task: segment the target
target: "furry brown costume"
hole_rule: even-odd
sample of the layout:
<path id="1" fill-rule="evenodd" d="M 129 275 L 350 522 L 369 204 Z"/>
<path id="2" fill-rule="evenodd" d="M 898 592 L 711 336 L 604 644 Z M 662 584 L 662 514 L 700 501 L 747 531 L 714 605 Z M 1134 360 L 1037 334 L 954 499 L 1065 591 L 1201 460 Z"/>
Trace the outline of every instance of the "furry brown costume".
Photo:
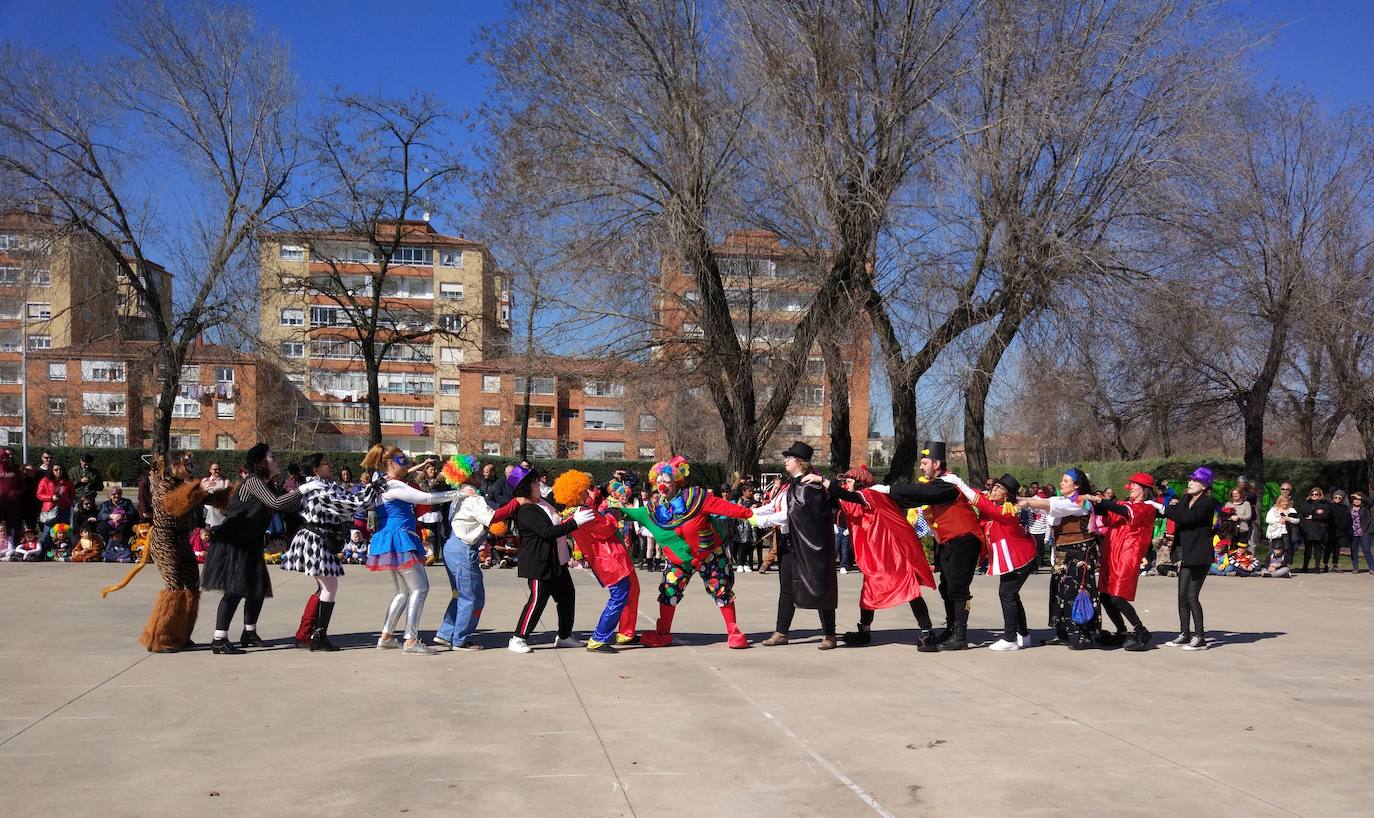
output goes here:
<path id="1" fill-rule="evenodd" d="M 198 612 L 200 585 L 198 565 L 189 541 L 193 522 L 191 514 L 198 506 L 208 504 L 225 507 L 233 489 L 207 493 L 199 480 L 188 475 L 180 458 L 168 469 L 163 455 L 159 454 L 153 460 L 150 483 L 154 511 L 150 543 L 140 561 L 120 583 L 102 590 L 102 597 L 125 586 L 144 567 L 150 554 L 164 581 L 164 590 L 160 591 L 139 642 L 151 652 L 173 652 L 188 646 Z"/>

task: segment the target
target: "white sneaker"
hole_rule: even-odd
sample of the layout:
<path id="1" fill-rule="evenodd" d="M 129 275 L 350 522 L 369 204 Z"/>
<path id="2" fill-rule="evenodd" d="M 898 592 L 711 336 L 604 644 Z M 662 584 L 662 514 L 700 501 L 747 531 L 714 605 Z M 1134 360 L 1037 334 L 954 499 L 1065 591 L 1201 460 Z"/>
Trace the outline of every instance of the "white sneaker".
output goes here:
<path id="1" fill-rule="evenodd" d="M 532 649 L 525 640 L 519 637 L 513 637 L 509 640 L 508 647 L 509 651 L 525 654 L 531 653 Z"/>
<path id="2" fill-rule="evenodd" d="M 1166 646 L 1187 646 L 1190 642 L 1190 637 L 1181 634 L 1164 644 Z"/>
<path id="3" fill-rule="evenodd" d="M 1198 651 L 1208 649 L 1208 643 L 1201 636 L 1195 636 L 1187 644 L 1182 646 L 1182 649 L 1186 651 Z"/>
<path id="4" fill-rule="evenodd" d="M 1008 641 L 1003 638 L 999 638 L 998 640 L 989 646 L 989 650 L 1000 651 L 1012 651 L 1019 650 L 1021 646 L 1016 642 L 1012 642 Z"/>
<path id="5" fill-rule="evenodd" d="M 843 575 L 848 573 L 848 569 L 844 567 L 840 567 L 839 572 L 839 574 Z"/>
<path id="6" fill-rule="evenodd" d="M 401 644 L 394 636 L 390 637 L 379 637 L 376 647 L 379 649 L 394 649 L 401 648 Z"/>
<path id="7" fill-rule="evenodd" d="M 436 655 L 439 651 L 431 646 L 423 643 L 418 640 L 406 642 L 402 650 L 404 654 L 427 655 Z"/>
<path id="8" fill-rule="evenodd" d="M 554 646 L 557 648 L 579 648 L 586 647 L 584 643 L 574 638 L 558 638 L 556 637 L 554 641 Z"/>
<path id="9" fill-rule="evenodd" d="M 745 573 L 749 573 L 753 571 L 751 567 L 747 565 L 743 567 L 743 572 Z"/>
<path id="10" fill-rule="evenodd" d="M 1019 648 L 1029 648 L 1033 646 L 1033 637 L 1029 633 L 1024 635 L 1018 634 L 1016 640 L 1017 644 Z"/>

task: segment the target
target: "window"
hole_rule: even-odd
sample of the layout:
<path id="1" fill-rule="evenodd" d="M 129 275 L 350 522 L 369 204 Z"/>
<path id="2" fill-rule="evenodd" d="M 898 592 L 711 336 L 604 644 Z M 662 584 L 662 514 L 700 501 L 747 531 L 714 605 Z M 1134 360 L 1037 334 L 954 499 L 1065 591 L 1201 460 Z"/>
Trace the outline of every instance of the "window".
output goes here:
<path id="1" fill-rule="evenodd" d="M 624 446 L 622 442 L 586 441 L 583 457 L 587 459 L 624 459 Z"/>
<path id="2" fill-rule="evenodd" d="M 67 367 L 65 363 L 49 363 L 48 368 L 48 376 L 49 380 L 58 381 L 63 381 L 67 380 Z"/>
<path id="3" fill-rule="evenodd" d="M 446 267 L 462 267 L 462 253 L 455 251 L 441 251 L 440 256 L 440 265 Z"/>
<path id="4" fill-rule="evenodd" d="M 463 330 L 465 323 L 465 317 L 461 315 L 444 314 L 439 316 L 439 326 L 441 330 L 453 333 L 458 333 Z"/>
<path id="5" fill-rule="evenodd" d="M 555 378 L 547 376 L 534 376 L 531 380 L 531 394 L 536 395 L 551 395 L 555 394 Z M 526 388 L 526 378 L 522 377 L 515 377 L 514 386 L 514 390 L 517 395 L 523 395 Z"/>
<path id="6" fill-rule="evenodd" d="M 639 418 L 638 429 L 642 432 L 651 432 L 657 430 L 657 420 L 655 415 L 651 414 L 640 414 Z"/>
<path id="7" fill-rule="evenodd" d="M 531 406 L 530 409 L 530 426 L 540 428 L 552 428 L 553 424 L 553 409 L 550 407 Z M 521 422 L 524 418 L 525 414 L 523 405 L 516 407 L 516 419 L 517 423 Z"/>
<path id="8" fill-rule="evenodd" d="M 440 363 L 461 364 L 464 362 L 464 351 L 462 348 L 450 347 L 441 347 L 440 354 Z"/>
<path id="9" fill-rule="evenodd" d="M 487 426 L 501 426 L 501 412 L 499 408 L 482 408 L 482 425 Z"/>
<path id="10" fill-rule="evenodd" d="M 82 426 L 82 445 L 89 447 L 108 447 L 121 448 L 127 446 L 127 436 L 124 428 L 109 426 Z"/>
<path id="11" fill-rule="evenodd" d="M 698 324 L 689 322 L 685 322 L 682 326 L 682 331 L 684 336 L 690 338 L 700 338 L 704 337 L 704 332 Z"/>
<path id="12" fill-rule="evenodd" d="M 172 412 L 172 417 L 177 418 L 199 418 L 201 415 L 201 403 L 182 396 L 176 396 Z"/>
<path id="13" fill-rule="evenodd" d="M 46 335 L 30 335 L 28 338 L 28 345 L 29 349 L 33 350 L 52 349 L 52 340 L 50 336 Z"/>
<path id="14" fill-rule="evenodd" d="M 232 450 L 237 448 L 236 440 L 233 435 L 227 434 L 217 434 L 215 441 L 215 448 L 219 450 Z"/>
<path id="15" fill-rule="evenodd" d="M 29 302 L 27 306 L 27 316 L 29 320 L 46 320 L 51 319 L 52 315 L 51 304 L 42 302 Z"/>
<path id="16" fill-rule="evenodd" d="M 305 248 L 297 245 L 281 245 L 279 251 L 279 259 L 283 261 L 302 262 L 306 260 L 306 252 Z"/>
<path id="17" fill-rule="evenodd" d="M 499 393 L 501 390 L 501 375 L 483 375 L 482 380 L 482 393 Z"/>
<path id="18" fill-rule="evenodd" d="M 398 247 L 391 260 L 391 264 L 412 264 L 433 265 L 433 252 L 431 248 L 419 247 Z"/>
<path id="19" fill-rule="evenodd" d="M 24 309 L 22 304 L 19 300 L 5 299 L 0 301 L 0 319 L 11 320 L 18 320 L 22 318 L 24 314 Z"/>
<path id="20" fill-rule="evenodd" d="M 305 314 L 303 309 L 291 308 L 283 308 L 280 312 L 280 324 L 283 326 L 303 326 L 305 322 Z"/>
<path id="21" fill-rule="evenodd" d="M 217 384 L 231 384 L 235 382 L 234 367 L 217 367 L 215 371 Z"/>
<path id="22" fill-rule="evenodd" d="M 198 384 L 200 381 L 200 369 L 198 365 L 185 365 L 181 367 L 179 381 L 183 384 Z"/>
<path id="23" fill-rule="evenodd" d="M 816 357 L 811 357 L 807 359 L 805 366 L 805 373 L 809 376 L 821 376 L 824 372 L 824 362 L 822 358 Z"/>
<path id="24" fill-rule="evenodd" d="M 200 435 L 197 433 L 172 433 L 169 437 L 169 444 L 171 448 L 175 450 L 179 449 L 196 450 L 200 449 Z"/>
<path id="25" fill-rule="evenodd" d="M 219 419 L 235 419 L 235 404 L 230 402 L 216 401 L 216 417 Z"/>
<path id="26" fill-rule="evenodd" d="M 824 402 L 824 387 L 801 387 L 798 391 L 798 400 L 801 405 L 810 406 L 822 406 Z"/>
<path id="27" fill-rule="evenodd" d="M 440 379 L 439 394 L 445 396 L 455 396 L 459 395 L 459 380 L 455 379 Z"/>
<path id="28" fill-rule="evenodd" d="M 433 299 L 433 279 L 426 276 L 396 275 L 387 277 L 382 281 L 381 293 L 383 297 L 402 298 Z M 361 291 L 370 295 L 371 281 L 370 277 L 360 277 L 362 283 L 366 288 Z"/>
<path id="29" fill-rule="evenodd" d="M 124 416 L 126 412 L 126 399 L 123 394 L 113 393 L 83 393 L 82 399 L 83 405 L 83 413 L 89 416 Z"/>
<path id="30" fill-rule="evenodd" d="M 0 234 L 0 251 L 16 249 L 20 249 L 20 237 L 16 234 Z"/>
<path id="31" fill-rule="evenodd" d="M 587 408 L 584 412 L 585 428 L 613 431 L 624 429 L 624 410 L 618 410 Z"/>
<path id="32" fill-rule="evenodd" d="M 124 382 L 126 378 L 125 366 L 122 362 L 105 360 L 82 360 L 82 380 L 89 382 Z"/>
<path id="33" fill-rule="evenodd" d="M 65 397 L 48 397 L 47 402 L 49 415 L 58 416 L 66 415 L 67 411 L 67 401 Z"/>
<path id="34" fill-rule="evenodd" d="M 637 458 L 641 460 L 655 460 L 657 457 L 655 447 L 649 447 L 641 446 L 637 448 Z"/>
<path id="35" fill-rule="evenodd" d="M 304 345 L 302 342 L 282 341 L 279 346 L 280 353 L 283 357 L 299 359 L 304 357 Z"/>
<path id="36" fill-rule="evenodd" d="M 556 441 L 551 438 L 529 438 L 527 441 L 527 453 L 530 458 L 535 459 L 544 459 L 556 457 Z"/>
<path id="37" fill-rule="evenodd" d="M 815 438 L 821 436 L 822 419 L 817 416 L 797 416 L 793 417 L 786 417 L 780 424 L 777 431 L 778 437 L 790 437 Z"/>
<path id="38" fill-rule="evenodd" d="M 0 285 L 16 285 L 20 282 L 21 272 L 18 267 L 10 266 L 0 266 Z"/>
<path id="39" fill-rule="evenodd" d="M 590 396 L 605 397 L 623 397 L 624 393 L 624 387 L 622 383 L 611 381 L 587 381 L 584 390 L 585 394 Z"/>
<path id="40" fill-rule="evenodd" d="M 459 425 L 459 417 L 458 410 L 441 410 L 440 415 L 440 426 L 453 427 Z"/>
<path id="41" fill-rule="evenodd" d="M 11 329 L 0 329 L 0 352 L 19 352 L 21 349 L 21 331 L 18 327 Z"/>
<path id="42" fill-rule="evenodd" d="M 388 406 L 381 406 L 380 411 L 380 419 L 382 423 L 397 423 L 412 424 L 417 422 L 427 424 L 433 424 L 433 409 L 427 408 Z"/>
<path id="43" fill-rule="evenodd" d="M 350 326 L 348 311 L 340 307 L 318 306 L 310 306 L 310 326 L 315 327 L 344 326 Z"/>
<path id="44" fill-rule="evenodd" d="M 20 363 L 14 363 L 12 364 L 0 364 L 0 383 L 7 384 L 16 384 L 20 383 Z"/>
<path id="45" fill-rule="evenodd" d="M 443 300 L 464 300 L 464 284 L 460 282 L 441 282 L 440 287 L 440 298 Z"/>
<path id="46" fill-rule="evenodd" d="M 19 416 L 21 413 L 20 396 L 16 394 L 12 395 L 0 395 L 0 415 L 11 416 Z"/>
<path id="47" fill-rule="evenodd" d="M 482 441 L 482 452 L 484 456 L 501 456 L 501 448 L 499 442 L 493 441 Z"/>
<path id="48" fill-rule="evenodd" d="M 41 287 L 45 288 L 51 286 L 51 272 L 47 269 L 35 269 L 30 274 L 30 284 L 34 287 Z"/>
<path id="49" fill-rule="evenodd" d="M 48 446 L 67 446 L 67 435 L 65 430 L 50 430 L 48 434 Z"/>

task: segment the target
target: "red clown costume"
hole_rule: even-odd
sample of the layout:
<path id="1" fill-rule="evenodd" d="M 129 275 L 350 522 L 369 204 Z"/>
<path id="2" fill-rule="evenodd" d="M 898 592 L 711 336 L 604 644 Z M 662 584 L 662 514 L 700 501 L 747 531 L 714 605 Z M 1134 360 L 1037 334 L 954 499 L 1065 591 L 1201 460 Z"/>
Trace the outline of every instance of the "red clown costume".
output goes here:
<path id="1" fill-rule="evenodd" d="M 1146 556 L 1150 547 L 1156 518 L 1161 508 L 1154 500 L 1155 484 L 1151 475 L 1137 472 L 1129 478 L 1124 487 L 1129 496 L 1126 501 L 1100 500 L 1092 502 L 1093 508 L 1102 518 L 1104 526 L 1104 544 L 1100 569 L 1099 586 L 1103 611 L 1115 625 L 1115 634 L 1100 634 L 1097 641 L 1105 647 L 1124 646 L 1127 651 L 1143 651 L 1148 649 L 1152 636 L 1141 620 L 1131 603 L 1136 594 L 1142 558 Z M 1126 627 L 1127 621 L 1133 628 L 1128 634 Z"/>
<path id="2" fill-rule="evenodd" d="M 579 506 L 595 511 L 596 518 L 574 530 L 571 537 L 577 549 L 598 581 L 611 595 L 602 617 L 606 631 L 602 633 L 603 623 L 599 624 L 588 645 L 593 651 L 614 637 L 615 643 L 621 645 L 635 642 L 639 593 L 639 584 L 629 551 L 620 535 L 620 523 L 608 511 L 599 489 L 593 487 L 591 474 L 574 470 L 563 473 L 555 480 L 552 488 L 555 501 L 564 506 L 566 515 Z"/>

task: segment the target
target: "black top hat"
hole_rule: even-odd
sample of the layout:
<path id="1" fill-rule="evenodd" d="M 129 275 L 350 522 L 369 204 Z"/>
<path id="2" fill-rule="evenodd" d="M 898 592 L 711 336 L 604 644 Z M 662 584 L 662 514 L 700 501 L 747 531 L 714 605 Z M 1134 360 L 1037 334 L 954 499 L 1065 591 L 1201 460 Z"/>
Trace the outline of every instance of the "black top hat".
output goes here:
<path id="1" fill-rule="evenodd" d="M 791 456 L 809 462 L 813 459 L 814 452 L 813 448 L 809 445 L 801 441 L 795 441 L 787 450 L 782 453 L 783 457 Z"/>
<path id="2" fill-rule="evenodd" d="M 946 443 L 939 441 L 926 441 L 923 445 L 920 453 L 922 457 L 928 457 L 934 460 L 938 460 L 943 463 L 947 463 Z"/>
<path id="3" fill-rule="evenodd" d="M 1003 486 L 1011 497 L 1017 497 L 1020 491 L 1021 486 L 1017 480 L 1009 473 L 997 478 L 996 482 Z"/>

